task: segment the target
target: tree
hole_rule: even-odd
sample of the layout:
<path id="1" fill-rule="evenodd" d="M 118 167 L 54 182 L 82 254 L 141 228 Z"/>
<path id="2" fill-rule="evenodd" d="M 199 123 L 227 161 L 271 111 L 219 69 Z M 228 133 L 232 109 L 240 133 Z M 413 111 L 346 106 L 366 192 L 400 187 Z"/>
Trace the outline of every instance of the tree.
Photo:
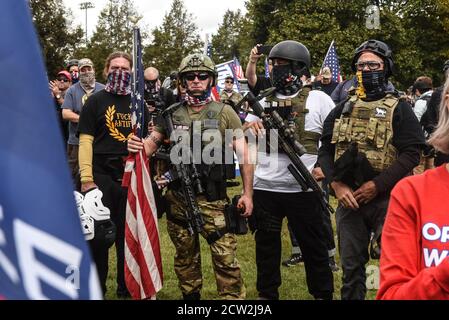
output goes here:
<path id="1" fill-rule="evenodd" d="M 82 49 L 77 52 L 79 57 L 88 57 L 94 62 L 96 73 L 96 79 L 104 81 L 103 69 L 106 58 L 111 53 L 115 51 L 124 51 L 132 54 L 133 28 L 132 20 L 141 18 L 136 9 L 132 0 L 109 0 L 109 2 L 103 9 L 100 14 L 96 28 L 86 48 Z M 145 34 L 142 32 L 142 38 L 145 38 Z"/>
<path id="2" fill-rule="evenodd" d="M 299 41 L 308 47 L 312 58 L 312 73 L 318 73 L 330 42 L 334 39 L 339 54 L 342 73 L 349 77 L 352 73 L 351 66 L 354 50 L 363 42 L 369 39 L 377 39 L 385 42 L 392 48 L 396 72 L 391 79 L 397 88 L 404 90 L 420 75 L 427 74 L 437 79 L 440 74 L 443 61 L 449 57 L 449 43 L 444 40 L 448 37 L 449 25 L 449 0 L 443 0 L 386 0 L 378 1 L 380 12 L 380 29 L 367 29 L 366 16 L 367 7 L 374 1 L 347 0 L 303 0 L 287 1 L 249 0 L 247 4 L 248 15 L 253 21 L 251 34 L 257 42 L 268 41 L 273 44 L 283 40 L 290 39 Z"/>
<path id="3" fill-rule="evenodd" d="M 173 0 L 170 11 L 164 16 L 162 25 L 152 31 L 153 40 L 150 46 L 147 47 L 144 54 L 144 64 L 147 66 L 154 66 L 159 70 L 161 76 L 168 76 L 172 70 L 177 70 L 182 59 L 189 54 L 195 52 L 200 52 L 203 46 L 203 44 L 198 33 L 198 28 L 194 22 L 193 14 L 188 13 L 182 0 Z"/>
<path id="4" fill-rule="evenodd" d="M 244 43 L 247 38 L 244 31 L 245 27 L 248 23 L 248 20 L 244 18 L 240 10 L 235 11 L 227 10 L 224 14 L 222 23 L 219 26 L 216 34 L 212 35 L 212 58 L 217 64 L 231 59 L 235 56 L 239 58 L 242 53 L 246 55 L 246 52 L 242 52 L 242 43 Z"/>
<path id="5" fill-rule="evenodd" d="M 70 22 L 71 12 L 66 9 L 61 0 L 30 0 L 29 4 L 32 14 L 32 19 L 38 35 L 42 49 L 43 57 L 46 64 L 47 72 L 50 78 L 54 77 L 58 72 L 65 67 L 65 63 L 71 56 L 78 44 L 78 40 L 83 37 L 83 32 L 80 26 L 73 28 Z"/>

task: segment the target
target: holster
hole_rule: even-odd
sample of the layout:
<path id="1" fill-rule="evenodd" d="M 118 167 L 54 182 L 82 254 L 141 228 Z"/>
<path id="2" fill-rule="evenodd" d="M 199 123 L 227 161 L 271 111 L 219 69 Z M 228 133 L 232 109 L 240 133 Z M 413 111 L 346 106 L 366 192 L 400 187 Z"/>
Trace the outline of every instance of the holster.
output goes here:
<path id="1" fill-rule="evenodd" d="M 232 200 L 231 204 L 227 204 L 225 207 L 225 216 L 226 226 L 229 233 L 233 233 L 239 235 L 244 235 L 248 233 L 247 219 L 240 214 L 241 210 L 237 206 L 240 196 L 236 195 Z"/>

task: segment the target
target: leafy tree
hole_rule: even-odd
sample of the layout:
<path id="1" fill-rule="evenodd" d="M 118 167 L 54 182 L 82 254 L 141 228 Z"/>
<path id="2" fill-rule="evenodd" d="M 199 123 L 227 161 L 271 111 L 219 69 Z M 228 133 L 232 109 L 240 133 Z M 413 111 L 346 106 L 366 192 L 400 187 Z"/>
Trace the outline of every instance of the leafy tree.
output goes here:
<path id="1" fill-rule="evenodd" d="M 212 58 L 217 64 L 231 59 L 235 56 L 240 57 L 241 43 L 245 41 L 243 29 L 248 22 L 243 16 L 240 10 L 235 11 L 227 10 L 224 15 L 222 22 L 219 26 L 216 34 L 213 35 L 211 43 L 213 48 L 212 53 Z"/>
<path id="2" fill-rule="evenodd" d="M 133 28 L 132 20 L 141 18 L 136 9 L 132 0 L 109 0 L 109 2 L 103 9 L 100 14 L 96 28 L 86 48 L 81 48 L 77 53 L 78 58 L 86 57 L 90 58 L 94 63 L 95 67 L 97 80 L 101 81 L 105 81 L 103 73 L 104 64 L 106 59 L 109 54 L 115 51 L 124 51 L 132 54 Z M 146 34 L 142 34 L 143 39 Z"/>
<path id="3" fill-rule="evenodd" d="M 54 77 L 58 72 L 65 67 L 65 63 L 71 56 L 78 44 L 78 39 L 82 37 L 83 32 L 80 26 L 73 28 L 69 22 L 71 19 L 71 12 L 67 10 L 61 0 L 30 0 L 29 4 L 32 14 L 32 19 L 38 35 L 42 49 L 43 57 L 45 61 L 48 74 L 50 78 Z"/>
<path id="4" fill-rule="evenodd" d="M 177 70 L 182 59 L 187 55 L 193 52 L 199 52 L 203 48 L 203 44 L 198 33 L 198 28 L 194 22 L 193 15 L 188 12 L 182 0 L 173 0 L 170 11 L 164 17 L 162 25 L 152 31 L 153 42 L 146 48 L 143 59 L 146 66 L 154 66 L 160 71 L 161 77 L 166 76 L 173 70 Z"/>

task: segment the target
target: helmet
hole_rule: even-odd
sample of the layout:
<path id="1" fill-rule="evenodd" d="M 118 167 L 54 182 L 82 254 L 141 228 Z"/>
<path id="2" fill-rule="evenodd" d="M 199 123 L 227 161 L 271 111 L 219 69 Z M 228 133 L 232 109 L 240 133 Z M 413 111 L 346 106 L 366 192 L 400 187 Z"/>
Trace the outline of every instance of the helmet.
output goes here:
<path id="1" fill-rule="evenodd" d="M 185 73 L 193 71 L 204 71 L 213 74 L 213 82 L 212 86 L 216 86 L 218 75 L 215 64 L 209 56 L 203 54 L 195 53 L 196 54 L 191 54 L 187 56 L 182 60 L 178 70 L 179 76 L 182 78 Z"/>
<path id="2" fill-rule="evenodd" d="M 101 200 L 103 194 L 99 189 L 95 188 L 84 194 L 74 191 L 75 198 L 85 239 L 93 241 L 94 246 L 105 248 L 109 248 L 114 243 L 116 235 L 116 227 L 110 218 L 110 210 L 104 206 Z"/>
<path id="3" fill-rule="evenodd" d="M 95 235 L 95 232 L 94 219 L 88 215 L 84 213 L 84 211 L 82 207 L 82 204 L 84 200 L 84 196 L 80 193 L 76 191 L 74 191 L 75 199 L 83 233 L 86 241 L 87 240 L 88 241 L 93 239 Z"/>
<path id="4" fill-rule="evenodd" d="M 365 42 L 356 49 L 354 55 L 352 62 L 351 67 L 354 72 L 356 71 L 355 65 L 361 54 L 366 51 L 371 52 L 383 58 L 385 66 L 385 77 L 388 78 L 393 73 L 394 69 L 394 64 L 392 56 L 392 52 L 388 45 L 381 41 L 372 39 Z"/>
<path id="5" fill-rule="evenodd" d="M 84 200 L 82 204 L 82 208 L 85 214 L 89 215 L 97 221 L 102 221 L 110 219 L 110 210 L 104 206 L 101 200 L 103 194 L 97 187 L 87 192 L 84 196 Z"/>
<path id="6" fill-rule="evenodd" d="M 70 67 L 76 65 L 74 66 L 78 66 L 78 60 L 76 59 L 72 59 L 68 61 L 67 64 L 67 69 L 70 69 Z"/>
<path id="7" fill-rule="evenodd" d="M 269 54 L 269 59 L 279 58 L 287 60 L 296 61 L 301 63 L 305 65 L 309 69 L 311 64 L 311 60 L 309 51 L 304 45 L 299 42 L 291 40 L 288 40 L 277 43 L 271 50 Z"/>

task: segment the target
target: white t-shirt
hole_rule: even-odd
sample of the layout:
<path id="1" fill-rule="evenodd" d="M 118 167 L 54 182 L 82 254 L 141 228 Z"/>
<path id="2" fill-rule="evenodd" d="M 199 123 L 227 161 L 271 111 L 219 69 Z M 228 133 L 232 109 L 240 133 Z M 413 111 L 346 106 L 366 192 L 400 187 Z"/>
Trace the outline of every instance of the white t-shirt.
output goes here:
<path id="1" fill-rule="evenodd" d="M 427 100 L 425 100 L 425 98 L 432 95 L 433 91 L 431 90 L 430 90 L 421 95 L 418 100 L 416 100 L 413 110 L 418 120 L 419 122 L 426 111 L 427 109 Z"/>
<path id="2" fill-rule="evenodd" d="M 272 153 L 258 152 L 257 164 L 254 177 L 254 189 L 259 190 L 282 192 L 290 193 L 303 191 L 300 186 L 288 169 L 288 166 L 291 162 L 286 154 L 282 153 Z M 324 120 L 335 105 L 331 98 L 323 92 L 318 90 L 311 90 L 306 101 L 306 107 L 309 111 L 305 117 L 305 130 L 322 134 Z M 304 164 L 311 172 L 317 160 L 317 155 L 305 154 L 300 157 Z M 298 93 L 292 96 L 284 96 L 276 93 L 277 98 L 281 99 L 294 98 Z M 246 119 L 247 122 L 253 121 L 258 118 L 252 115 Z M 261 99 L 261 104 L 264 105 L 265 101 Z"/>

